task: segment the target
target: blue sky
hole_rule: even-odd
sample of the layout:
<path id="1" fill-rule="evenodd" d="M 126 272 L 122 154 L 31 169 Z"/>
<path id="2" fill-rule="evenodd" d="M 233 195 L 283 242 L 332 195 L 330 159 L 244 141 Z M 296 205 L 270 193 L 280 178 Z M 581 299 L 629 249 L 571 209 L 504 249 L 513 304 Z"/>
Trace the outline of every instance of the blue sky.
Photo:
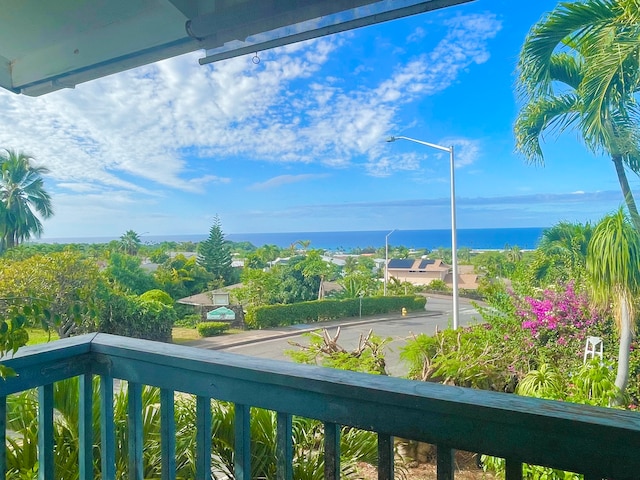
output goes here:
<path id="1" fill-rule="evenodd" d="M 528 166 L 514 151 L 513 124 L 516 115 L 515 66 L 522 42 L 531 25 L 556 5 L 557 1 L 515 2 L 508 0 L 482 0 L 261 53 L 256 65 L 250 55 L 200 67 L 201 51 L 111 76 L 34 99 L 0 91 L 0 146 L 22 150 L 50 169 L 45 186 L 52 194 L 55 216 L 44 222 L 44 238 L 118 236 L 130 229 L 149 235 L 207 234 L 216 213 L 226 233 L 334 231 L 450 228 L 448 154 L 406 141 L 384 142 L 389 135 L 401 135 L 456 148 L 457 228 L 512 227 L 547 227 L 559 221 L 595 221 L 622 205 L 622 198 L 611 161 L 588 152 L 572 132 L 545 138 L 545 167 Z M 630 174 L 631 188 L 638 189 L 638 177 Z"/>

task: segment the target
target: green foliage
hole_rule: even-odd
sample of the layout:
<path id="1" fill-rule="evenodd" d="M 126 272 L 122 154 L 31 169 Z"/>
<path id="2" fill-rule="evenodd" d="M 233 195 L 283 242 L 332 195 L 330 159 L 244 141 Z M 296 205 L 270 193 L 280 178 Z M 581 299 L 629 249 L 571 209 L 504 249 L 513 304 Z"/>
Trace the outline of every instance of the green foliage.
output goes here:
<path id="1" fill-rule="evenodd" d="M 171 330 L 176 317 L 175 309 L 156 300 L 144 300 L 137 296 L 120 294 L 114 291 L 106 300 L 105 307 L 101 313 L 97 327 L 100 332 L 137 338 L 167 342 L 171 340 Z"/>
<path id="2" fill-rule="evenodd" d="M 221 282 L 218 286 L 222 286 L 231 284 L 233 270 L 231 266 L 232 260 L 230 245 L 225 239 L 222 231 L 221 222 L 218 216 L 216 216 L 210 230 L 208 239 L 199 243 L 197 248 L 198 256 L 198 264 L 205 268 L 205 270 L 211 274 L 216 282 Z"/>
<path id="3" fill-rule="evenodd" d="M 127 255 L 136 256 L 141 245 L 141 241 L 138 234 L 134 230 L 129 230 L 120 237 L 120 247 L 123 252 Z"/>
<path id="4" fill-rule="evenodd" d="M 217 322 L 214 321 L 210 322 L 202 322 L 197 324 L 197 330 L 201 337 L 209 337 L 219 335 L 225 332 L 230 328 L 230 324 L 226 322 Z"/>
<path id="5" fill-rule="evenodd" d="M 157 301 L 165 305 L 170 306 L 174 306 L 174 301 L 169 294 L 161 290 L 157 289 L 153 289 L 146 292 L 140 295 L 140 299 L 144 301 L 152 300 Z"/>
<path id="6" fill-rule="evenodd" d="M 241 303 L 249 307 L 256 307 L 264 305 L 287 304 L 317 299 L 320 283 L 320 278 L 316 276 L 304 276 L 303 268 L 299 266 L 305 259 L 301 255 L 290 259 L 287 264 L 274 266 L 268 270 L 245 268 L 241 275 L 243 286 L 232 291 L 235 298 Z"/>
<path id="7" fill-rule="evenodd" d="M 175 300 L 200 293 L 206 290 L 209 284 L 213 280 L 213 276 L 197 263 L 196 257 L 186 258 L 183 254 L 179 254 L 172 258 L 168 259 L 164 264 L 160 265 L 154 274 L 154 279 L 162 290 L 166 292 Z"/>
<path id="8" fill-rule="evenodd" d="M 155 288 L 156 286 L 153 276 L 141 268 L 141 259 L 131 255 L 116 252 L 112 252 L 108 260 L 108 264 L 104 273 L 109 280 L 133 294 L 139 295 L 147 291 Z"/>
<path id="9" fill-rule="evenodd" d="M 357 316 L 361 315 L 374 315 L 395 312 L 400 313 L 403 307 L 410 311 L 424 310 L 426 298 L 410 296 L 388 297 L 366 297 L 361 299 L 327 300 L 303 302 L 287 305 L 273 305 L 250 308 L 245 319 L 249 327 L 260 329 L 272 327 L 283 326 Z"/>
<path id="10" fill-rule="evenodd" d="M 100 305 L 100 297 L 107 289 L 94 260 L 71 250 L 47 255 L 36 255 L 17 262 L 6 261 L 0 262 L 0 297 L 11 301 L 0 302 L 0 315 L 5 318 L 12 318 L 10 310 L 16 308 L 36 308 L 28 318 L 27 325 L 42 325 L 44 329 L 54 328 L 61 338 L 95 329 L 94 324 Z"/>
<path id="11" fill-rule="evenodd" d="M 181 327 L 191 328 L 195 328 L 202 318 L 201 314 L 194 313 L 185 315 L 174 322 L 174 326 Z"/>
<path id="12" fill-rule="evenodd" d="M 409 366 L 409 378 L 427 381 L 436 381 L 447 384 L 490 390 L 509 391 L 513 388 L 513 376 L 503 352 L 494 341 L 494 334 L 483 325 L 454 330 L 449 329 L 438 332 L 433 337 L 421 333 L 407 342 L 400 352 L 400 358 Z"/>
<path id="13" fill-rule="evenodd" d="M 452 291 L 448 286 L 443 280 L 435 279 L 436 280 L 432 280 L 426 287 L 426 290 L 432 292 L 449 293 Z"/>
<path id="14" fill-rule="evenodd" d="M 50 172 L 45 166 L 33 166 L 33 158 L 24 153 L 6 149 L 0 156 L 0 252 L 18 245 L 34 236 L 39 238 L 42 233 L 43 228 L 40 218 L 50 218 L 53 214 L 50 195 L 44 188 L 42 175 Z"/>
<path id="15" fill-rule="evenodd" d="M 334 338 L 329 337 L 327 329 L 302 334 L 309 341 L 307 345 L 293 342 L 288 343 L 299 348 L 295 350 L 286 350 L 285 354 L 298 363 L 317 365 L 344 370 L 355 371 L 373 374 L 387 375 L 384 350 L 392 339 L 390 337 L 383 339 L 370 332 L 365 338 L 361 338 L 358 346 L 353 350 L 349 351 L 337 344 L 339 329 Z"/>
<path id="16" fill-rule="evenodd" d="M 7 439 L 7 478 L 12 480 L 37 478 L 38 415 L 36 390 L 29 390 L 7 398 L 7 427 L 11 432 Z M 79 413 L 78 378 L 54 383 L 54 407 L 56 413 L 53 434 L 56 447 L 53 452 L 56 478 L 67 480 L 77 480 L 79 451 L 78 429 L 80 424 Z M 324 458 L 322 445 L 323 425 L 318 421 L 294 416 L 292 423 L 294 477 L 298 480 L 321 480 L 323 476 Z M 276 412 L 252 408 L 250 421 L 252 466 L 251 478 L 276 480 L 277 422 Z M 192 395 L 176 395 L 175 402 L 176 479 L 182 480 L 195 478 L 196 418 L 196 400 Z M 212 420 L 211 438 L 212 446 L 212 468 L 219 474 L 218 478 L 232 478 L 235 440 L 234 421 L 235 414 L 233 404 L 211 400 Z M 160 390 L 156 388 L 144 387 L 142 393 L 143 425 L 143 478 L 161 478 Z M 348 428 L 342 428 L 340 445 L 342 478 L 357 478 L 355 464 L 361 461 L 371 463 L 377 462 L 377 438 L 374 433 Z M 114 394 L 115 456 L 115 478 L 126 478 L 129 454 L 128 449 L 129 420 L 127 415 L 128 389 L 126 383 Z M 97 377 L 93 385 L 94 459 L 94 476 L 100 477 L 99 383 Z"/>

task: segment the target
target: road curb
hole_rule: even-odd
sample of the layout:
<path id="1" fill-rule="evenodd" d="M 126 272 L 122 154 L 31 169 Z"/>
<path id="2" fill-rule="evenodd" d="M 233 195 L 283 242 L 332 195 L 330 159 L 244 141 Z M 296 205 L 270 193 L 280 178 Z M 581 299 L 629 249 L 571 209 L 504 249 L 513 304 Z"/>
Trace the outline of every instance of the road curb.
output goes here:
<path id="1" fill-rule="evenodd" d="M 326 328 L 345 326 L 355 326 L 363 324 L 377 323 L 391 320 L 396 321 L 404 318 L 408 318 L 424 316 L 437 316 L 440 312 L 427 310 L 427 311 L 417 313 L 413 312 L 404 316 L 399 316 L 369 317 L 352 321 L 346 320 L 323 322 L 319 322 L 315 324 L 303 324 L 308 326 L 302 328 L 302 325 L 289 327 L 287 331 L 279 330 L 275 331 L 263 330 L 248 331 L 247 334 L 243 333 L 230 335 L 227 337 L 210 337 L 183 344 L 183 345 L 206 349 L 215 350 L 223 349 L 276 339 L 290 337 Z M 233 339 L 235 335 L 246 337 Z M 252 335 L 248 332 L 256 332 Z M 261 332 L 272 332 L 262 334 Z"/>

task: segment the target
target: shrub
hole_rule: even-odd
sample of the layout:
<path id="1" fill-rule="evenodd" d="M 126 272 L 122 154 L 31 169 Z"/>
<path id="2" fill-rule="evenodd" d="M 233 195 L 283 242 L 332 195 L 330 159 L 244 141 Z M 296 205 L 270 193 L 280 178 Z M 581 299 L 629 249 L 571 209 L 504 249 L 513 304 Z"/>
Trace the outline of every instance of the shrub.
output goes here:
<path id="1" fill-rule="evenodd" d="M 174 324 L 174 326 L 188 328 L 195 328 L 201 320 L 202 316 L 196 313 L 191 313 L 193 314 L 188 314 L 177 320 Z"/>
<path id="2" fill-rule="evenodd" d="M 360 315 L 375 315 L 389 313 L 400 313 L 403 307 L 410 311 L 424 310 L 426 298 L 421 296 L 388 296 L 386 297 L 365 297 L 361 299 L 329 300 L 320 300 L 283 305 L 271 305 L 258 307 L 250 309 L 245 319 L 248 327 L 260 329 L 281 326 L 287 326 L 301 323 L 314 322 L 350 317 L 356 317 Z"/>
<path id="3" fill-rule="evenodd" d="M 165 342 L 171 341 L 171 330 L 176 316 L 173 308 L 155 300 L 146 301 L 135 295 L 119 295 L 114 293 L 108 299 L 98 321 L 98 331 L 105 333 Z"/>
<path id="4" fill-rule="evenodd" d="M 444 281 L 437 279 L 436 280 L 432 280 L 426 287 L 426 291 L 434 292 L 451 293 L 452 290 L 448 286 Z"/>
<path id="5" fill-rule="evenodd" d="M 197 329 L 200 336 L 205 337 L 209 337 L 218 335 L 228 330 L 231 324 L 224 322 L 202 322 L 197 325 Z"/>
<path id="6" fill-rule="evenodd" d="M 152 289 L 140 295 L 140 298 L 145 301 L 154 300 L 168 306 L 174 306 L 174 301 L 169 294 L 162 290 L 158 289 Z"/>

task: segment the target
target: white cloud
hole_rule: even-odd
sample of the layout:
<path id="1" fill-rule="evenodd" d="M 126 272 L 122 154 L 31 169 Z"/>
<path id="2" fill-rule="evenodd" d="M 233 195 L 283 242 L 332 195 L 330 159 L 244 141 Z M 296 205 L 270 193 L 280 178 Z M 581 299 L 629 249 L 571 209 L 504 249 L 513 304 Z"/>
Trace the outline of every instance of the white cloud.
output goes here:
<path id="1" fill-rule="evenodd" d="M 252 190 L 263 190 L 277 188 L 283 185 L 290 184 L 312 180 L 327 178 L 329 174 L 303 174 L 299 175 L 283 175 L 272 178 L 264 182 L 254 184 L 249 188 Z"/>

